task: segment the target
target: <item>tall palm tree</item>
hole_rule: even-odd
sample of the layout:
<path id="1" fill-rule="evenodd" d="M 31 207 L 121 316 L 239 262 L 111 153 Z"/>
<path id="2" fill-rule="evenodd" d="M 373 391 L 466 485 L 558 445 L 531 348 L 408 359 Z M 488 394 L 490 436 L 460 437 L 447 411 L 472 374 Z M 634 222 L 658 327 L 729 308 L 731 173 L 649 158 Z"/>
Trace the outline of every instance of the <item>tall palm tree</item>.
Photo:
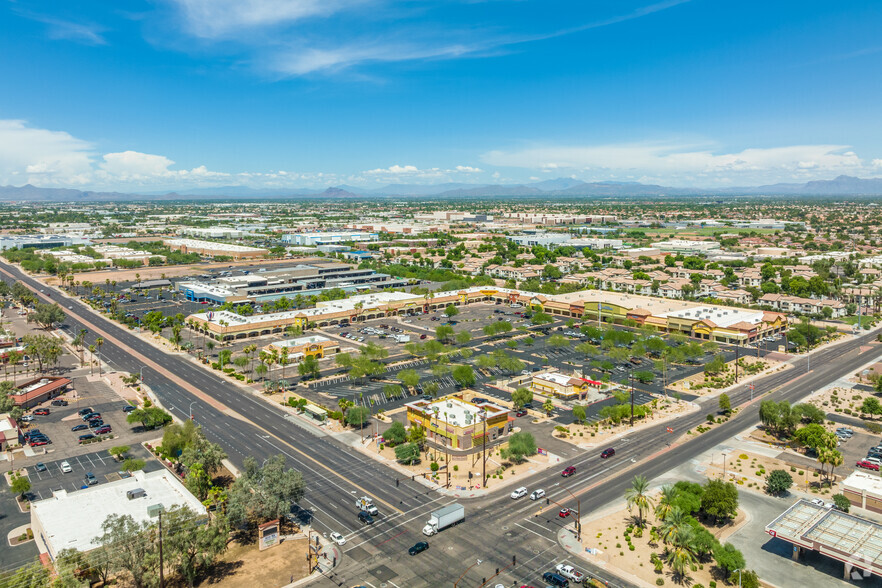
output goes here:
<path id="1" fill-rule="evenodd" d="M 683 578 L 687 577 L 690 566 L 695 563 L 696 558 L 694 542 L 695 538 L 695 531 L 690 525 L 684 525 L 679 534 L 677 541 L 667 549 L 667 561 L 677 575 Z"/>
<path id="2" fill-rule="evenodd" d="M 675 505 L 669 511 L 660 528 L 660 537 L 664 543 L 676 543 L 684 528 L 688 527 L 687 518 L 689 515 Z"/>
<path id="3" fill-rule="evenodd" d="M 643 514 L 645 510 L 651 509 L 653 500 L 648 496 L 649 485 L 648 480 L 643 476 L 635 476 L 632 480 L 632 486 L 626 491 L 625 495 L 629 509 L 636 506 L 638 510 L 638 521 L 641 528 L 644 524 L 644 518 Z"/>
<path id="4" fill-rule="evenodd" d="M 661 488 L 661 493 L 654 511 L 655 516 L 658 521 L 664 521 L 673 507 L 673 502 L 676 497 L 677 493 L 674 487 L 670 485 L 666 485 Z"/>
<path id="5" fill-rule="evenodd" d="M 99 370 L 99 377 L 101 374 L 101 363 L 100 354 L 101 346 L 102 346 L 104 342 L 103 338 L 99 337 L 95 339 L 95 344 L 97 347 L 99 360 L 98 364 Z"/>

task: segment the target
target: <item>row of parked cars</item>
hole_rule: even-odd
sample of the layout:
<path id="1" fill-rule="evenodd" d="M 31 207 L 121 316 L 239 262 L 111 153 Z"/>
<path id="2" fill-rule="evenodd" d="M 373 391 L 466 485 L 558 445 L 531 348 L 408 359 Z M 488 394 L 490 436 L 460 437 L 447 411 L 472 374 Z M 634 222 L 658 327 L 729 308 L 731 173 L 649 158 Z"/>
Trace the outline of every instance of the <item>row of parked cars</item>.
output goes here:
<path id="1" fill-rule="evenodd" d="M 110 424 L 105 424 L 99 412 L 95 412 L 91 407 L 79 410 L 78 415 L 82 418 L 83 424 L 76 425 L 70 429 L 74 432 L 93 429 L 95 433 L 86 433 L 79 436 L 79 442 L 82 443 L 93 438 L 97 435 L 108 434 L 112 432 L 112 428 Z"/>

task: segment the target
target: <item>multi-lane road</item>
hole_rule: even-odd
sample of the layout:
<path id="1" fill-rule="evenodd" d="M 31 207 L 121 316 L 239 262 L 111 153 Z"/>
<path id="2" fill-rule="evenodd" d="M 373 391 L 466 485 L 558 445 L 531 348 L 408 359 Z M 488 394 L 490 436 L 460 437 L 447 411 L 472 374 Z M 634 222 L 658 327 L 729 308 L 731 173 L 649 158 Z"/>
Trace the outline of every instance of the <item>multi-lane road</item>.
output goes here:
<path id="1" fill-rule="evenodd" d="M 309 510 L 319 531 L 339 531 L 348 537 L 343 558 L 334 572 L 316 583 L 320 585 L 423 586 L 450 585 L 471 566 L 459 586 L 477 586 L 517 558 L 517 565 L 496 577 L 503 584 L 538 582 L 542 572 L 568 557 L 557 541 L 557 533 L 567 520 L 558 519 L 554 508 L 545 510 L 552 516 L 534 516 L 540 505 L 525 500 L 511 501 L 506 493 L 476 498 L 459 498 L 430 490 L 409 480 L 396 481 L 396 471 L 363 457 L 345 445 L 300 422 L 185 357 L 167 353 L 74 300 L 63 298 L 61 303 L 67 314 L 66 326 L 72 334 L 87 328 L 87 345 L 102 337 L 101 357 L 114 368 L 131 372 L 143 371 L 145 381 L 165 406 L 184 419 L 192 412 L 211 440 L 221 443 L 237 466 L 249 455 L 260 461 L 280 452 L 304 475 L 308 491 L 300 507 Z M 704 410 L 669 424 L 676 432 L 667 434 L 664 424 L 646 428 L 616 443 L 617 455 L 611 460 L 601 460 L 595 451 L 563 463 L 553 470 L 536 472 L 523 481 L 527 488 L 545 488 L 551 500 L 576 508 L 571 492 L 580 498 L 583 514 L 621 497 L 635 472 L 653 478 L 685 462 L 757 421 L 757 411 L 752 407 L 693 441 L 668 447 L 667 442 L 704 421 Z M 772 391 L 775 399 L 797 400 L 813 390 L 853 372 L 882 351 L 869 334 L 812 354 L 810 373 L 805 359 L 796 360 L 792 368 L 755 381 L 755 398 Z M 420 531 L 431 510 L 457 500 L 466 505 L 466 522 L 429 539 L 431 549 L 411 559 L 406 548 L 422 538 Z M 373 496 L 382 514 L 374 526 L 360 527 L 353 500 L 364 493 Z M 2 279 L 22 281 L 37 292 L 48 288 L 8 264 L 0 263 Z M 751 392 L 746 388 L 729 394 L 735 407 L 749 401 Z M 574 464 L 579 472 L 571 478 L 559 477 L 559 469 Z M 49 302 L 61 296 L 54 292 L 43 300 Z"/>

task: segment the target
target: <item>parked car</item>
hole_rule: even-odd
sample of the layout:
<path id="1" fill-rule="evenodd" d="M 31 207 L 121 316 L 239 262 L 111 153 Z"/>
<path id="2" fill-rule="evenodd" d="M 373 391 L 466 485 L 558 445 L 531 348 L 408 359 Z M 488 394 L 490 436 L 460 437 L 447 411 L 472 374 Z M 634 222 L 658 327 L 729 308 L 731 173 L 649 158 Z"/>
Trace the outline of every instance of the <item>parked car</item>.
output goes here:
<path id="1" fill-rule="evenodd" d="M 811 503 L 818 506 L 825 508 L 832 508 L 834 504 L 830 503 L 827 503 L 823 500 L 819 498 L 813 498 L 815 499 L 811 499 Z"/>
<path id="2" fill-rule="evenodd" d="M 430 548 L 428 542 L 421 541 L 411 547 L 408 551 L 409 555 L 413 556 L 418 554 Z"/>
<path id="3" fill-rule="evenodd" d="M 89 407 L 90 408 L 84 408 L 79 410 L 78 413 L 79 416 L 83 416 L 90 413 L 94 412 L 93 408 Z"/>
<path id="4" fill-rule="evenodd" d="M 515 414 L 516 417 L 520 417 L 527 416 L 528 412 L 527 410 L 523 409 L 519 409 Z"/>
<path id="5" fill-rule="evenodd" d="M 31 439 L 28 444 L 32 447 L 43 446 L 47 445 L 49 442 L 49 440 L 45 438 L 37 438 L 35 439 Z"/>
<path id="6" fill-rule="evenodd" d="M 104 424 L 103 420 L 99 419 L 91 420 L 88 425 L 90 429 L 91 428 L 95 429 L 99 428 Z"/>
<path id="7" fill-rule="evenodd" d="M 60 465 L 60 470 L 61 468 L 62 473 L 70 473 L 72 472 L 72 468 L 68 462 L 67 461 L 63 461 Z"/>
<path id="8" fill-rule="evenodd" d="M 105 424 L 95 429 L 95 434 L 108 434 L 112 432 L 112 428 L 110 424 Z"/>
<path id="9" fill-rule="evenodd" d="M 331 532 L 329 538 L 335 543 L 339 546 L 345 545 L 346 539 L 340 533 L 336 532 Z"/>
<path id="10" fill-rule="evenodd" d="M 85 422 L 93 418 L 100 417 L 100 413 L 94 412 L 91 412 L 84 414 L 81 416 L 81 420 Z"/>
<path id="11" fill-rule="evenodd" d="M 564 477 L 569 477 L 575 474 L 577 469 L 573 466 L 569 466 L 563 470 L 561 475 Z"/>
<path id="12" fill-rule="evenodd" d="M 127 405 L 122 408 L 123 412 L 128 413 L 133 411 L 136 410 L 136 407 L 131 405 Z"/>
<path id="13" fill-rule="evenodd" d="M 77 431 L 89 429 L 87 424 L 79 424 L 72 427 L 71 431 L 75 432 Z"/>
<path id="14" fill-rule="evenodd" d="M 543 576 L 543 581 L 552 586 L 559 588 L 569 588 L 569 581 L 565 578 L 557 573 L 551 572 L 546 572 Z"/>
<path id="15" fill-rule="evenodd" d="M 613 447 L 609 447 L 602 452 L 600 456 L 603 460 L 604 459 L 611 457 L 615 455 L 615 451 Z"/>
<path id="16" fill-rule="evenodd" d="M 67 406 L 69 402 L 63 399 L 56 399 L 51 401 L 51 405 L 56 406 Z"/>
<path id="17" fill-rule="evenodd" d="M 873 464 L 877 466 L 878 466 L 882 465 L 882 459 L 879 457 L 872 455 L 868 455 L 865 459 L 865 461 Z"/>
<path id="18" fill-rule="evenodd" d="M 875 471 L 879 471 L 879 465 L 865 460 L 860 461 L 856 462 L 856 467 L 862 468 Z"/>
<path id="19" fill-rule="evenodd" d="M 87 472 L 84 477 L 84 481 L 88 486 L 94 485 L 98 483 L 98 481 L 94 474 L 91 472 Z"/>
<path id="20" fill-rule="evenodd" d="M 513 491 L 510 495 L 511 499 L 518 499 L 523 497 L 527 495 L 528 491 L 526 487 L 519 487 Z"/>
<path id="21" fill-rule="evenodd" d="M 47 471 L 47 468 L 44 463 L 40 462 L 38 462 L 35 466 L 35 471 L 38 472 L 43 472 Z"/>
<path id="22" fill-rule="evenodd" d="M 86 434 L 79 436 L 78 440 L 80 442 L 78 443 L 83 443 L 85 441 L 90 440 L 95 438 L 95 435 L 91 434 Z"/>
<path id="23" fill-rule="evenodd" d="M 35 410 L 34 409 L 33 414 L 36 415 L 41 416 L 45 416 L 50 414 L 50 410 L 47 408 L 40 408 Z"/>
<path id="24" fill-rule="evenodd" d="M 32 422 L 35 420 L 34 416 L 30 415 L 24 415 L 19 418 L 23 422 Z"/>

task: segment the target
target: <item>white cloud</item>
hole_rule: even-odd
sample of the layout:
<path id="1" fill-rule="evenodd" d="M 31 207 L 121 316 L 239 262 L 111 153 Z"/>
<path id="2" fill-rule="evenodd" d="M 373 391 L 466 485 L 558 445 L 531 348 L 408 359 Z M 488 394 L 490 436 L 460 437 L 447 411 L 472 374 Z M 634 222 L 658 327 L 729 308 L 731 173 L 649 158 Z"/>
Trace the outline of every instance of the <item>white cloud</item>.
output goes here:
<path id="1" fill-rule="evenodd" d="M 84 183 L 92 169 L 94 149 L 90 143 L 76 138 L 65 132 L 54 131 L 29 127 L 24 120 L 0 120 L 0 184 L 10 184 L 19 185 L 27 183 L 51 184 L 54 178 L 63 178 L 66 185 L 79 185 Z"/>
<path id="2" fill-rule="evenodd" d="M 459 165 L 455 168 L 457 172 L 468 173 L 481 173 L 484 171 L 480 168 L 469 166 L 463 166 Z"/>
<path id="3" fill-rule="evenodd" d="M 800 145 L 769 148 L 751 148 L 729 153 L 711 150 L 704 145 L 687 144 L 671 142 L 583 146 L 561 146 L 557 145 L 535 146 L 512 150 L 496 150 L 484 154 L 481 160 L 490 165 L 543 171 L 574 170 L 600 179 L 612 177 L 615 173 L 638 174 L 654 180 L 687 182 L 691 184 L 711 185 L 716 182 L 725 183 L 735 178 L 743 182 L 779 181 L 783 178 L 796 178 L 809 179 L 843 173 L 855 174 L 864 170 L 864 163 L 857 154 L 844 145 Z"/>
<path id="4" fill-rule="evenodd" d="M 184 16 L 189 31 L 194 35 L 205 38 L 225 37 L 241 33 L 243 29 L 278 26 L 314 17 L 328 16 L 342 10 L 362 4 L 367 0 L 173 0 Z"/>

